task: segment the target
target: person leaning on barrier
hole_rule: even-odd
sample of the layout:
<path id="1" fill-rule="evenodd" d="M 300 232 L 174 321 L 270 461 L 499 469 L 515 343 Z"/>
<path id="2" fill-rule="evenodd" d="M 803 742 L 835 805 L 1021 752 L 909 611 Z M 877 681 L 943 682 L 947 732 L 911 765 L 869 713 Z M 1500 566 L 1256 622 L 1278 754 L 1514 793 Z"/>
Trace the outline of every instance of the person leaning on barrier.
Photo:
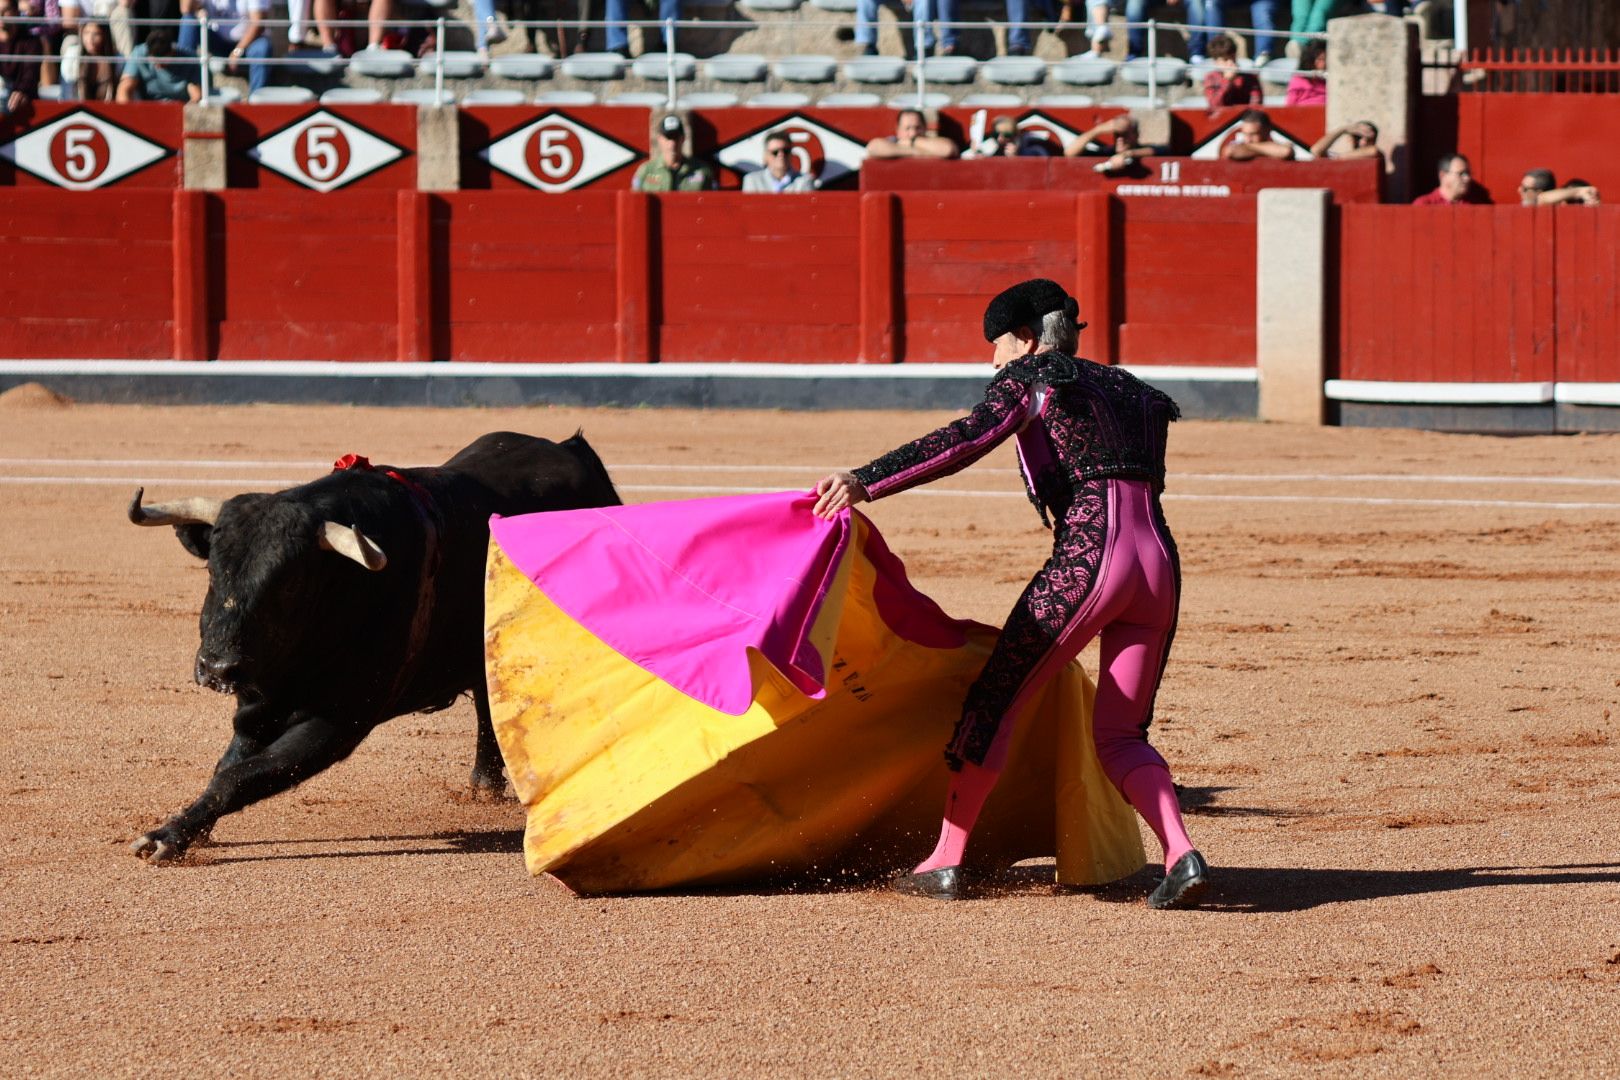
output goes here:
<path id="1" fill-rule="evenodd" d="M 632 190 L 647 192 L 696 191 L 713 190 L 716 186 L 714 176 L 706 164 L 687 158 L 684 151 L 685 129 L 679 117 L 672 114 L 663 117 L 658 126 L 653 155 L 637 169 L 632 179 Z"/>
<path id="2" fill-rule="evenodd" d="M 1222 147 L 1220 156 L 1223 160 L 1244 161 L 1265 158 L 1282 161 L 1293 160 L 1294 148 L 1290 145 L 1276 140 L 1273 135 L 1271 119 L 1267 113 L 1259 109 L 1249 109 L 1240 116 L 1237 130 Z"/>
<path id="3" fill-rule="evenodd" d="M 135 47 L 124 66 L 117 92 L 117 101 L 129 102 L 138 100 L 196 102 L 201 100 L 198 66 L 188 54 L 181 54 L 172 49 L 168 29 L 154 29 L 143 43 Z"/>
<path id="4" fill-rule="evenodd" d="M 1126 171 L 1134 167 L 1139 159 L 1153 155 L 1159 148 L 1141 143 L 1139 125 L 1135 119 L 1127 115 L 1121 115 L 1102 122 L 1078 136 L 1068 144 L 1064 152 L 1066 157 L 1089 156 L 1102 156 L 1107 159 L 1093 167 L 1096 171 L 1106 173 Z"/>
<path id="5" fill-rule="evenodd" d="M 1438 166 L 1438 185 L 1434 190 L 1412 201 L 1414 206 L 1446 206 L 1466 203 L 1479 204 L 1489 204 L 1491 200 L 1473 183 L 1470 162 L 1464 155 L 1453 153 L 1441 156 Z"/>
<path id="6" fill-rule="evenodd" d="M 814 191 L 817 185 L 814 177 L 797 171 L 793 166 L 791 139 L 787 132 L 779 130 L 768 133 L 764 142 L 765 163 L 763 168 L 747 173 L 742 180 L 742 192 L 747 193 L 800 193 Z"/>
<path id="7" fill-rule="evenodd" d="M 958 157 L 959 150 L 953 141 L 928 128 L 924 113 L 917 109 L 901 109 L 896 118 L 896 130 L 895 135 L 875 138 L 866 145 L 867 155 L 872 158 L 919 158 L 946 159 Z"/>
<path id="8" fill-rule="evenodd" d="M 1350 160 L 1380 157 L 1382 153 L 1377 146 L 1378 130 L 1371 122 L 1363 120 L 1329 131 L 1310 148 L 1311 157 L 1317 159 Z M 1334 150 L 1334 145 L 1347 135 L 1351 141 L 1348 149 Z"/>
<path id="9" fill-rule="evenodd" d="M 1540 206 L 1566 204 L 1600 205 L 1600 197 L 1597 189 L 1583 180 L 1573 179 L 1561 189 L 1557 184 L 1555 176 L 1549 169 L 1532 169 L 1525 174 L 1519 187 L 1521 206 Z"/>
<path id="10" fill-rule="evenodd" d="M 1042 136 L 1020 131 L 1014 118 L 1010 116 L 1000 116 L 993 122 L 990 136 L 962 155 L 965 158 L 1016 157 L 1052 157 L 1051 144 Z"/>

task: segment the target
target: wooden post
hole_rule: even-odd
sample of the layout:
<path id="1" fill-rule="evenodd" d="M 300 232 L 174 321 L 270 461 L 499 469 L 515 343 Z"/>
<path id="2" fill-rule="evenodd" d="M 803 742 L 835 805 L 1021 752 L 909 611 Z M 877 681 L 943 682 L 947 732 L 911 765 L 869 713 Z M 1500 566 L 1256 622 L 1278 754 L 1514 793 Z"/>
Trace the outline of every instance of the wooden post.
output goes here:
<path id="1" fill-rule="evenodd" d="M 396 249 L 397 322 L 397 361 L 416 362 L 433 360 L 433 279 L 434 269 L 431 236 L 432 196 L 419 191 L 404 190 L 397 192 Z"/>
<path id="2" fill-rule="evenodd" d="M 859 361 L 865 363 L 896 363 L 902 360 L 903 338 L 899 329 L 900 252 L 898 197 L 892 192 L 868 192 L 861 195 L 859 260 L 860 288 L 860 340 Z"/>
<path id="3" fill-rule="evenodd" d="M 1105 192 L 1090 192 L 1076 195 L 1077 298 L 1080 309 L 1080 319 L 1090 324 L 1082 336 L 1081 352 L 1102 364 L 1117 364 L 1119 332 L 1116 316 L 1115 253 L 1116 241 L 1113 214 L 1113 197 Z"/>
<path id="4" fill-rule="evenodd" d="M 172 234 L 173 289 L 172 294 L 174 356 L 175 360 L 204 361 L 212 359 L 209 348 L 210 327 L 207 217 L 209 197 L 205 191 L 182 190 L 173 193 Z"/>
<path id="5" fill-rule="evenodd" d="M 654 341 L 653 221 L 653 195 L 622 190 L 616 197 L 616 278 L 618 322 L 616 349 L 618 361 L 622 363 L 649 363 L 657 359 Z"/>

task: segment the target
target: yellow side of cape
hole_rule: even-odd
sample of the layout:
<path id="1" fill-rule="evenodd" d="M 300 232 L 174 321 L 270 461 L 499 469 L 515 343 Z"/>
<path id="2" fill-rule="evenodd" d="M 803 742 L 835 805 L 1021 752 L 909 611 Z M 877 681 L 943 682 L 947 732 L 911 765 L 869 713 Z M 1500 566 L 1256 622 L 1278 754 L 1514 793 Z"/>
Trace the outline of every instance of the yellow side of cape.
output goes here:
<path id="1" fill-rule="evenodd" d="M 550 872 L 579 893 L 626 892 L 865 874 L 914 864 L 934 843 L 949 773 L 941 756 L 964 696 L 995 640 L 995 632 L 975 627 L 961 648 L 927 648 L 902 639 L 885 624 L 872 597 L 877 572 L 864 553 L 866 520 L 854 517 L 855 534 L 810 636 L 826 662 L 827 692 L 819 701 L 801 693 L 757 653 L 749 655 L 755 694 L 747 713 L 732 717 L 691 699 L 617 653 L 560 610 L 491 543 L 486 582 L 486 667 L 495 729 L 515 791 L 527 810 L 525 857 L 531 873 Z M 1005 771 L 974 833 L 967 862 L 991 866 L 1056 854 L 1058 882 L 1083 886 L 1113 880 L 1141 869 L 1144 857 L 1135 816 L 1102 774 L 1090 735 L 1093 685 L 1076 662 L 1050 684 L 1019 721 Z"/>

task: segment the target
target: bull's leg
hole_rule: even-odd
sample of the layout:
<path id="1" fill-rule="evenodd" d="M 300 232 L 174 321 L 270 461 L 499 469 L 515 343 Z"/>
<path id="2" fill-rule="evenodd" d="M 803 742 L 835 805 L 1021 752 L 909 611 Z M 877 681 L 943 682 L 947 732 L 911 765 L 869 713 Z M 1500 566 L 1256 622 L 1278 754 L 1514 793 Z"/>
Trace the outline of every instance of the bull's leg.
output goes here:
<path id="1" fill-rule="evenodd" d="M 474 698 L 477 715 L 477 731 L 475 757 L 469 783 L 475 792 L 493 798 L 504 797 L 506 789 L 503 761 L 493 727 L 486 686 L 481 683 L 474 687 Z"/>
<path id="2" fill-rule="evenodd" d="M 202 794 L 190 806 L 132 843 L 133 852 L 157 862 L 177 857 L 196 839 L 207 834 L 220 817 L 293 787 L 347 756 L 363 739 L 368 730 L 339 724 L 309 713 L 294 713 L 284 729 L 262 749 L 233 761 L 230 749 Z"/>

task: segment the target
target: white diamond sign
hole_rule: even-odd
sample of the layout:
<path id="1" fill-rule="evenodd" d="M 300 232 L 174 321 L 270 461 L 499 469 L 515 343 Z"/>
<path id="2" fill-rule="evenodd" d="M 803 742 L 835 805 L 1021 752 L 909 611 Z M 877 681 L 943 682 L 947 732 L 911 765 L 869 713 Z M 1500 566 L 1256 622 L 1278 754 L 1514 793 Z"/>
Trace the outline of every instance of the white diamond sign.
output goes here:
<path id="1" fill-rule="evenodd" d="M 247 155 L 262 165 L 304 186 L 324 193 L 349 184 L 394 162 L 405 154 L 400 147 L 338 116 L 319 109 L 267 137 L 247 151 Z"/>
<path id="2" fill-rule="evenodd" d="M 632 149 L 560 113 L 549 113 L 491 143 L 479 154 L 492 166 L 508 176 L 548 193 L 565 192 L 585 185 L 634 161 L 639 155 Z"/>
<path id="3" fill-rule="evenodd" d="M 76 191 L 91 190 L 113 183 L 169 155 L 171 150 L 82 109 L 67 114 L 0 147 L 0 155 L 31 175 L 63 188 Z"/>
<path id="4" fill-rule="evenodd" d="M 865 156 L 865 144 L 796 113 L 724 146 L 717 152 L 716 159 L 726 167 L 742 175 L 764 168 L 764 143 L 767 135 L 779 131 L 787 133 L 794 168 L 799 172 L 816 176 L 824 185 L 859 171 Z"/>

